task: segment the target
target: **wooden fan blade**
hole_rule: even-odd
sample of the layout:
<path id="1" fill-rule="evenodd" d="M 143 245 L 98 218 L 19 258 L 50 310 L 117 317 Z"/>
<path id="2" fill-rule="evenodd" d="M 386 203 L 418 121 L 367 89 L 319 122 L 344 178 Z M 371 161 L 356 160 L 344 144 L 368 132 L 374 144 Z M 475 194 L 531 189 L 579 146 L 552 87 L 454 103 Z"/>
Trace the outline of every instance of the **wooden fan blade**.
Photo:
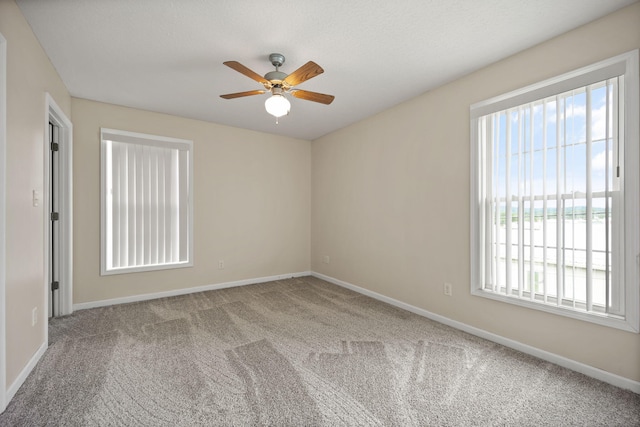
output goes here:
<path id="1" fill-rule="evenodd" d="M 290 74 L 283 80 L 284 83 L 292 87 L 297 85 L 320 74 L 321 74 L 325 71 L 320 66 L 312 61 L 307 62 L 307 63 Z"/>
<path id="2" fill-rule="evenodd" d="M 335 97 L 333 96 L 315 92 L 300 90 L 296 90 L 291 92 L 294 97 L 315 102 L 322 103 L 327 105 L 331 104 Z"/>
<path id="3" fill-rule="evenodd" d="M 264 84 L 269 82 L 263 77 L 236 61 L 229 61 L 222 63 L 225 65 L 258 82 Z"/>
<path id="4" fill-rule="evenodd" d="M 244 92 L 221 95 L 219 96 L 222 98 L 227 99 L 231 99 L 248 96 L 263 94 L 267 91 L 263 90 L 254 90 L 252 91 L 248 91 Z"/>

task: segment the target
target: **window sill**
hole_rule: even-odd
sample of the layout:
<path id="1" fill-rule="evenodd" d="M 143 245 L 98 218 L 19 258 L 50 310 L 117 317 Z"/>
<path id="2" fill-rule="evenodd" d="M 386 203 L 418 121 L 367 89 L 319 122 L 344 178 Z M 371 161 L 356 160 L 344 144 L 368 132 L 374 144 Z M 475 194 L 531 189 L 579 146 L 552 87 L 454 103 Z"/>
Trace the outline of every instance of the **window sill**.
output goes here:
<path id="1" fill-rule="evenodd" d="M 629 332 L 639 333 L 640 331 L 637 325 L 633 325 L 629 320 L 608 316 L 604 314 L 592 313 L 583 312 L 560 306 L 546 304 L 541 302 L 526 300 L 480 289 L 471 289 L 472 295 L 507 303 L 527 308 L 588 322 Z"/>
<path id="2" fill-rule="evenodd" d="M 155 271 L 160 270 L 175 269 L 191 267 L 193 266 L 193 262 L 179 262 L 181 263 L 163 264 L 151 265 L 136 267 L 117 268 L 106 270 L 102 268 L 100 275 L 103 276 L 132 273 L 143 272 Z"/>

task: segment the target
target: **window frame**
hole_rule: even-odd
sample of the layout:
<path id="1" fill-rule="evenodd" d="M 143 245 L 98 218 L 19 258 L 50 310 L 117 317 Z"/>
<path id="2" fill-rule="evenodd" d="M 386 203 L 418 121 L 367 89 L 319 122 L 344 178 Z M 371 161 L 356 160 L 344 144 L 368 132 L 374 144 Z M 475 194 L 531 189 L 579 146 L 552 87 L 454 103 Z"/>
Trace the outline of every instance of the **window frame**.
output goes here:
<path id="1" fill-rule="evenodd" d="M 101 147 L 100 154 L 101 177 L 100 184 L 100 214 L 101 218 L 100 253 L 100 275 L 105 276 L 109 275 L 193 267 L 193 216 L 193 196 L 194 192 L 193 181 L 193 141 L 189 140 L 107 128 L 100 128 L 100 143 Z M 156 264 L 148 264 L 131 267 L 124 267 L 108 268 L 107 255 L 107 194 L 107 141 L 162 147 L 178 148 L 187 152 L 187 164 L 188 170 L 186 176 L 187 181 L 186 224 L 187 234 L 186 253 L 186 260 L 182 261 Z"/>
<path id="2" fill-rule="evenodd" d="M 638 118 L 640 114 L 639 97 L 639 50 L 634 50 L 523 88 L 470 105 L 470 268 L 470 287 L 472 295 L 491 299 L 637 333 L 640 332 L 640 137 Z M 563 93 L 620 75 L 624 75 L 624 111 L 621 111 L 624 154 L 624 224 L 621 229 L 625 236 L 623 261 L 625 314 L 624 318 L 591 312 L 579 311 L 564 306 L 555 306 L 488 291 L 483 288 L 482 265 L 484 246 L 484 228 L 482 210 L 483 183 L 486 166 L 482 161 L 482 148 L 478 138 L 478 123 L 480 118 L 489 114 Z"/>

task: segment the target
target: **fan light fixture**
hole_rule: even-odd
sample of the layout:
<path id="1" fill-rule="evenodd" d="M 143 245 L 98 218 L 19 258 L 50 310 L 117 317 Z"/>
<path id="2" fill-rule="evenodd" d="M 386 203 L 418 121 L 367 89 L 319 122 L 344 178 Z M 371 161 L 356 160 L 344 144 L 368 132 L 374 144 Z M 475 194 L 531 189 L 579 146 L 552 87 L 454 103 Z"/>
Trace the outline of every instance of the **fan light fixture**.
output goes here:
<path id="1" fill-rule="evenodd" d="M 288 114 L 290 111 L 291 103 L 281 94 L 275 93 L 269 98 L 265 102 L 265 108 L 267 112 L 277 118 Z"/>

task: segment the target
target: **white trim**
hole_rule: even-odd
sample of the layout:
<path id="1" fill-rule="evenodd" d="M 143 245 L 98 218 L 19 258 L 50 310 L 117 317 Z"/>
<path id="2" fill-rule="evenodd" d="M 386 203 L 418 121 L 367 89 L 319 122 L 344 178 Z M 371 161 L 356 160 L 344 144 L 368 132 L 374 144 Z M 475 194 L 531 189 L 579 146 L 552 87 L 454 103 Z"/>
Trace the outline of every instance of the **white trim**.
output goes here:
<path id="1" fill-rule="evenodd" d="M 45 94 L 45 126 L 44 149 L 45 156 L 43 193 L 45 194 L 44 200 L 45 242 L 49 241 L 49 233 L 50 223 L 48 210 L 49 206 L 48 194 L 50 170 L 49 124 L 50 120 L 60 128 L 59 138 L 60 144 L 59 158 L 60 180 L 60 197 L 59 201 L 61 242 L 60 251 L 61 263 L 60 267 L 59 314 L 68 315 L 72 313 L 73 277 L 73 137 L 73 126 L 71 122 L 49 93 Z M 45 246 L 45 301 L 48 301 L 49 291 L 48 257 L 49 245 L 48 242 Z M 46 321 L 44 323 L 45 330 L 48 330 Z"/>
<path id="2" fill-rule="evenodd" d="M 489 99 L 475 103 L 471 107 L 471 118 L 476 119 L 491 113 L 503 110 L 565 92 L 610 78 L 611 74 L 621 75 L 627 72 L 627 62 L 637 54 L 637 50 L 624 53 L 616 56 L 563 74 Z"/>
<path id="3" fill-rule="evenodd" d="M 640 333 L 640 198 L 640 177 L 637 166 L 640 158 L 639 124 L 637 119 L 640 112 L 638 101 L 639 52 L 637 49 L 526 87 L 470 105 L 470 290 L 472 295 L 492 299 L 631 332 Z M 483 232 L 483 179 L 485 164 L 482 147 L 478 142 L 478 123 L 482 116 L 524 103 L 530 102 L 618 75 L 624 75 L 625 94 L 623 147 L 625 151 L 623 172 L 624 180 L 624 256 L 622 274 L 625 292 L 622 298 L 626 307 L 623 319 L 591 312 L 583 312 L 559 306 L 553 306 L 531 300 L 499 294 L 483 289 Z"/>
<path id="4" fill-rule="evenodd" d="M 17 392 L 24 383 L 27 378 L 32 371 L 34 369 L 41 358 L 45 353 L 48 347 L 46 340 L 39 348 L 22 370 L 18 376 L 8 389 L 7 392 L 7 402 L 11 401 Z"/>
<path id="5" fill-rule="evenodd" d="M 80 310 L 101 307 L 127 303 L 143 301 L 182 295 L 206 291 L 223 289 L 228 288 L 255 284 L 291 278 L 308 276 L 312 274 L 310 271 L 301 272 L 241 280 L 181 289 L 145 294 L 136 295 L 125 297 L 74 304 L 73 307 L 74 310 Z"/>
<path id="6" fill-rule="evenodd" d="M 6 101 L 7 93 L 6 89 L 7 41 L 0 33 L 0 237 L 0 279 L 0 414 L 4 411 L 9 400 L 6 395 L 6 313 L 5 308 L 6 272 L 6 122 Z"/>
<path id="7" fill-rule="evenodd" d="M 617 319 L 618 318 L 607 317 L 603 314 L 595 313 L 590 313 L 574 310 L 568 307 L 553 305 L 543 304 L 537 301 L 533 301 L 522 298 L 495 293 L 489 290 L 473 289 L 471 291 L 472 295 L 494 300 L 532 309 L 584 321 L 633 333 L 638 333 L 638 331 L 629 320 Z"/>
<path id="8" fill-rule="evenodd" d="M 633 325 L 635 331 L 640 333 L 640 196 L 640 172 L 638 168 L 640 156 L 640 123 L 638 119 L 640 115 L 640 51 L 636 50 L 628 54 L 630 58 L 626 63 L 627 69 L 625 75 L 631 78 L 625 78 L 625 110 L 624 114 L 625 138 L 624 144 L 625 174 L 625 194 L 636 195 L 625 200 L 624 224 L 625 242 L 625 294 L 626 313 L 629 324 Z M 630 159 L 631 167 L 627 167 L 627 159 Z"/>
<path id="9" fill-rule="evenodd" d="M 572 370 L 615 386 L 624 389 L 640 394 L 640 382 L 629 379 L 544 350 L 504 337 L 428 311 L 363 288 L 317 272 L 311 272 L 312 276 L 343 287 L 403 309 L 438 322 L 524 353 Z"/>
<path id="10" fill-rule="evenodd" d="M 100 128 L 100 143 L 101 147 L 100 162 L 100 276 L 138 272 L 190 267 L 194 266 L 194 210 L 193 206 L 194 194 L 194 145 L 192 140 L 183 139 L 105 128 Z M 108 259 L 110 255 L 107 250 L 108 240 L 107 189 L 108 172 L 107 167 L 107 141 L 140 145 L 144 145 L 177 149 L 188 153 L 187 160 L 188 166 L 186 211 L 187 209 L 187 241 L 186 246 L 187 260 L 157 264 L 146 264 L 132 267 L 126 266 L 121 268 L 110 266 Z M 181 248 L 181 256 L 184 248 Z M 180 202 L 181 207 L 185 204 Z"/>

